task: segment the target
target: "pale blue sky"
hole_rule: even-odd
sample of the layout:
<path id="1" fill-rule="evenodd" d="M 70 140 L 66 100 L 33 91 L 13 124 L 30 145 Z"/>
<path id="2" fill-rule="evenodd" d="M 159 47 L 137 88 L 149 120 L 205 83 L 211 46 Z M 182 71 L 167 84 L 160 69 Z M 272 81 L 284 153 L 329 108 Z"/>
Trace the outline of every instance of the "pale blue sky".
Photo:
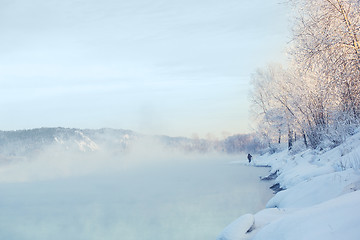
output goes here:
<path id="1" fill-rule="evenodd" d="M 100 128 L 105 127 L 129 129 L 144 133 L 191 136 L 195 133 L 204 138 L 209 133 L 221 138 L 223 131 L 231 134 L 250 132 L 248 92 L 251 74 L 258 68 L 272 61 L 281 61 L 284 57 L 283 50 L 288 38 L 287 5 L 278 4 L 278 0 L 184 0 L 180 1 L 158 0 L 100 0 L 0 0 L 0 98 L 1 130 L 10 130 L 43 127 L 55 127 Z"/>

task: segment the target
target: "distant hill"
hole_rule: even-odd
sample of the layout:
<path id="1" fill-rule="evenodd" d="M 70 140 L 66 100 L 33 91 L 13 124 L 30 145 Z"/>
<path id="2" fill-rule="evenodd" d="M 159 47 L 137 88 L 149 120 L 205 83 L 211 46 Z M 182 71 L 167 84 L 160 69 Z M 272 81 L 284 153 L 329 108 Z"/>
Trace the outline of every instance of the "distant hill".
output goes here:
<path id="1" fill-rule="evenodd" d="M 140 141 L 149 140 L 148 142 L 152 144 L 156 144 L 169 150 L 178 150 L 186 152 L 223 152 L 227 153 L 252 152 L 256 151 L 261 145 L 253 136 L 248 134 L 242 135 L 235 135 L 223 140 L 192 139 L 183 137 L 171 137 L 162 135 L 152 136 L 145 135 L 128 130 L 103 128 L 104 129 L 86 129 L 64 128 L 59 127 L 57 128 L 40 128 L 27 130 L 7 131 L 0 131 L 0 157 L 4 160 L 10 160 L 16 158 L 28 157 L 41 152 L 51 146 L 55 146 L 65 151 L 91 152 L 103 150 L 108 151 L 123 152 L 130 151 L 133 146 Z"/>

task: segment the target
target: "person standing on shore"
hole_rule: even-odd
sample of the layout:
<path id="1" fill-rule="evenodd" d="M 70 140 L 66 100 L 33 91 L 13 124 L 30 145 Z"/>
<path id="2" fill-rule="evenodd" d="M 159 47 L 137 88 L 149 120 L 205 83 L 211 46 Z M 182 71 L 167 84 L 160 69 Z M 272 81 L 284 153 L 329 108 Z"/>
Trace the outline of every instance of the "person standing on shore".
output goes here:
<path id="1" fill-rule="evenodd" d="M 247 156 L 249 163 L 251 163 L 252 157 L 253 156 L 249 153 Z"/>

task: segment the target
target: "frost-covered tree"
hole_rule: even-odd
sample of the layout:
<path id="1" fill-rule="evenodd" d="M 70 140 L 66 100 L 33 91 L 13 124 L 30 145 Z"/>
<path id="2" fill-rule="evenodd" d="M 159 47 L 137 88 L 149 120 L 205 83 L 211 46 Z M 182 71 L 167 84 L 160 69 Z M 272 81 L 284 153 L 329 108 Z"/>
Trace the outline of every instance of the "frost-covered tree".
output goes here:
<path id="1" fill-rule="evenodd" d="M 357 121 L 360 117 L 360 9 L 360 0 L 293 0 L 295 8 L 298 13 L 293 30 L 293 49 L 291 52 L 298 68 L 304 76 L 308 75 L 315 76 L 318 86 L 320 81 L 323 89 L 338 106 L 338 110 L 346 113 L 347 117 L 351 117 L 350 121 Z"/>
<path id="2" fill-rule="evenodd" d="M 269 66 L 256 72 L 253 77 L 253 92 L 252 96 L 253 110 L 258 120 L 259 131 L 266 133 L 267 140 L 273 143 L 277 132 L 280 136 L 287 135 L 289 150 L 296 135 L 301 133 L 305 146 L 309 145 L 314 148 L 326 142 L 335 145 L 339 144 L 347 135 L 352 133 L 353 129 L 359 126 L 360 116 L 360 0 L 290 0 L 295 10 L 295 19 L 293 29 L 293 40 L 289 48 L 291 59 L 286 70 L 278 66 Z"/>
<path id="3" fill-rule="evenodd" d="M 252 77 L 253 90 L 252 97 L 253 114 L 259 124 L 259 128 L 260 134 L 264 136 L 268 142 L 269 145 L 274 142 L 281 143 L 282 136 L 287 135 L 289 149 L 291 148 L 293 139 L 294 130 L 297 126 L 298 117 L 295 115 L 297 114 L 293 109 L 292 99 L 294 85 L 291 81 L 290 75 L 279 65 L 270 65 L 265 69 L 259 69 Z"/>

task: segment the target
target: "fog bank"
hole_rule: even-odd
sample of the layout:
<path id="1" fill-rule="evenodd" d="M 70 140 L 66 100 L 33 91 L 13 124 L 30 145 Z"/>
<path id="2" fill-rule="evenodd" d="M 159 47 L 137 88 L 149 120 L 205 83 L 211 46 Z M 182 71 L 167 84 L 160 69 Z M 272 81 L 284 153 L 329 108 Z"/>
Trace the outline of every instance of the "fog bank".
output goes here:
<path id="1" fill-rule="evenodd" d="M 32 159 L 24 160 L 0 166 L 0 239 L 32 240 L 53 239 L 105 239 L 109 240 L 114 239 L 138 240 L 151 239 L 165 240 L 172 239 L 215 239 L 218 233 L 230 222 L 244 213 L 255 212 L 263 207 L 271 194 L 266 188 L 266 184 L 259 181 L 259 176 L 266 174 L 266 169 L 248 167 L 240 164 L 229 164 L 234 160 L 245 160 L 245 156 L 205 155 L 190 155 L 162 151 L 152 146 L 152 151 L 136 151 L 130 154 L 110 154 L 105 152 L 87 153 L 62 152 L 55 149 L 48 149 Z"/>

